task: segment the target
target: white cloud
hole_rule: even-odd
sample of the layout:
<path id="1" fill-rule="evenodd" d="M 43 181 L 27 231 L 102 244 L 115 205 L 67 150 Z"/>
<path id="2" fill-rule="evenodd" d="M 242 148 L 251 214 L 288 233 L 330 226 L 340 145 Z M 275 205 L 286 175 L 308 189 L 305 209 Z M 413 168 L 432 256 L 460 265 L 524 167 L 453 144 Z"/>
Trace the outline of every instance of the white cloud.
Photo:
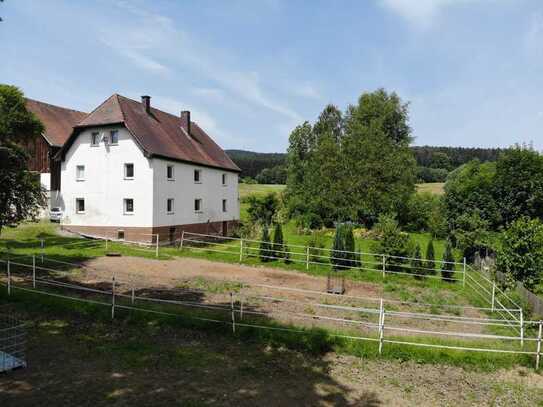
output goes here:
<path id="1" fill-rule="evenodd" d="M 322 96 L 318 90 L 312 84 L 308 83 L 303 83 L 298 86 L 293 88 L 294 93 L 300 96 L 311 99 L 322 99 Z"/>
<path id="2" fill-rule="evenodd" d="M 447 7 L 475 0 L 381 0 L 381 5 L 404 18 L 412 25 L 422 28 L 427 28 L 431 27 L 439 16 L 440 13 Z"/>
<path id="3" fill-rule="evenodd" d="M 221 60 L 221 51 L 213 48 L 193 37 L 188 33 L 175 28 L 172 20 L 168 17 L 152 13 L 127 1 L 118 2 L 119 7 L 136 17 L 129 25 L 117 25 L 115 29 L 101 30 L 101 38 L 103 42 L 138 64 L 142 68 L 159 73 L 171 72 L 181 65 L 191 70 L 197 75 L 202 75 L 216 82 L 223 89 L 236 98 L 241 98 L 254 106 L 268 109 L 294 120 L 301 121 L 301 116 L 287 105 L 271 96 L 264 89 L 257 72 L 247 72 L 233 68 L 229 68 L 225 62 Z M 158 62 L 161 57 L 168 60 L 168 65 Z"/>

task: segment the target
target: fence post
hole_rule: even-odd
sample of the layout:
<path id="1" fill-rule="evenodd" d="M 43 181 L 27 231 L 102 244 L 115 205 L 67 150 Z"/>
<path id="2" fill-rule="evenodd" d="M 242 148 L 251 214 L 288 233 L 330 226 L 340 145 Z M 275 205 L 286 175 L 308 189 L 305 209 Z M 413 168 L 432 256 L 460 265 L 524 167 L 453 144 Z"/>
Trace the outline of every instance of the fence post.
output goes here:
<path id="1" fill-rule="evenodd" d="M 32 273 L 33 281 L 33 287 L 35 290 L 36 286 L 36 259 L 34 254 L 32 257 L 32 267 L 33 275 Z"/>
<path id="2" fill-rule="evenodd" d="M 520 322 L 519 320 L 520 328 L 520 342 L 522 348 L 524 344 L 524 322 L 523 311 L 524 310 L 520 309 Z"/>
<path id="3" fill-rule="evenodd" d="M 380 307 L 379 328 L 379 353 L 381 356 L 382 352 L 384 336 L 384 320 L 385 316 L 383 300 L 381 297 L 380 303 Z"/>
<path id="4" fill-rule="evenodd" d="M 7 260 L 7 291 L 9 296 L 11 293 L 11 281 L 10 264 L 10 260 Z"/>
<path id="5" fill-rule="evenodd" d="M 115 276 L 113 276 L 112 279 L 112 303 L 111 314 L 111 318 L 114 319 L 115 313 Z"/>
<path id="6" fill-rule="evenodd" d="M 310 269 L 309 268 L 310 251 L 310 249 L 308 245 L 306 248 L 306 270 Z"/>
<path id="7" fill-rule="evenodd" d="M 108 238 L 107 233 L 106 231 L 105 240 L 105 249 L 107 252 L 108 248 Z"/>
<path id="8" fill-rule="evenodd" d="M 235 333 L 235 320 L 234 303 L 233 294 L 234 293 L 230 292 L 231 305 L 231 309 L 232 327 L 233 333 Z"/>
<path id="9" fill-rule="evenodd" d="M 244 297 L 242 291 L 240 291 L 240 320 L 244 319 L 243 318 L 243 311 Z"/>
<path id="10" fill-rule="evenodd" d="M 493 284 L 492 291 L 491 308 L 491 312 L 494 312 L 495 310 L 495 295 L 496 285 L 494 281 Z"/>
<path id="11" fill-rule="evenodd" d="M 382 257 L 382 275 L 384 279 L 386 275 L 386 257 L 384 254 Z"/>
<path id="12" fill-rule="evenodd" d="M 466 277 L 466 257 L 464 257 L 463 260 L 463 287 L 465 287 Z"/>
<path id="13" fill-rule="evenodd" d="M 240 241 L 240 249 L 239 262 L 242 263 L 243 259 L 243 237 Z"/>
<path id="14" fill-rule="evenodd" d="M 40 239 L 41 243 L 40 242 L 41 246 L 41 262 L 43 265 L 44 259 L 44 252 L 45 244 L 44 239 Z"/>
<path id="15" fill-rule="evenodd" d="M 180 248 L 179 246 L 180 250 L 183 250 L 184 239 L 184 235 L 185 231 L 183 230 L 181 235 Z"/>
<path id="16" fill-rule="evenodd" d="M 155 253 L 155 257 L 158 257 L 159 255 L 159 234 L 156 234 L 156 244 Z"/>
<path id="17" fill-rule="evenodd" d="M 539 321 L 538 335 L 537 340 L 536 362 L 536 370 L 540 369 L 539 368 L 540 359 L 541 343 L 543 328 L 543 321 Z"/>
<path id="18" fill-rule="evenodd" d="M 135 301 L 135 289 L 133 285 L 132 284 L 131 293 L 131 304 L 134 305 Z"/>

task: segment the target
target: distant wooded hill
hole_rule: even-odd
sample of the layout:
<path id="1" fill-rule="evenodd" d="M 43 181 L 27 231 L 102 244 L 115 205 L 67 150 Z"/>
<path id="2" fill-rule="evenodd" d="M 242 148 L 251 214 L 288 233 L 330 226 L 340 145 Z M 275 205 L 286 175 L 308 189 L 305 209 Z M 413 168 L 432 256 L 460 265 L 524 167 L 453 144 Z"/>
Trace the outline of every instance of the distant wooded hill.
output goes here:
<path id="1" fill-rule="evenodd" d="M 414 146 L 412 149 L 419 167 L 419 175 L 420 181 L 427 182 L 436 182 L 443 181 L 449 171 L 474 159 L 478 159 L 482 162 L 491 161 L 495 161 L 500 153 L 504 149 L 494 148 L 437 147 L 431 146 Z M 286 157 L 286 153 L 261 153 L 242 150 L 225 150 L 230 157 L 242 170 L 241 177 L 247 177 L 256 178 L 260 175 L 262 183 L 281 183 L 282 175 L 287 173 L 284 170 Z M 267 170 L 263 175 L 262 170 Z"/>

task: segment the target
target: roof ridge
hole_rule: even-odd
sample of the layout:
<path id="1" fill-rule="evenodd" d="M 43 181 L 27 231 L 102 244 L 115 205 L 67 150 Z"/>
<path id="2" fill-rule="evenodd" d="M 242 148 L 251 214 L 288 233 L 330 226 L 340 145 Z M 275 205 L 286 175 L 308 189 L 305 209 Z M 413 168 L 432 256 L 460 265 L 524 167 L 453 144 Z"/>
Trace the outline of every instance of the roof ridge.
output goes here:
<path id="1" fill-rule="evenodd" d="M 80 125 L 80 124 L 93 114 L 105 104 L 112 98 L 118 94 L 114 93 L 101 103 L 94 109 L 90 112 L 81 120 L 73 127 L 76 127 Z"/>

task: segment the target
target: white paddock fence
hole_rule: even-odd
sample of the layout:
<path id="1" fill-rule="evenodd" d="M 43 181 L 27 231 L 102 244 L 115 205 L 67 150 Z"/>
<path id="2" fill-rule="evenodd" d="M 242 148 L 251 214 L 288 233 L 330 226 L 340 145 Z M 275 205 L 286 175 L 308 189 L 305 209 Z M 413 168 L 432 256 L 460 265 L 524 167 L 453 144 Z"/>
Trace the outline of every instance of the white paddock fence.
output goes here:
<path id="1" fill-rule="evenodd" d="M 74 273 L 66 269 L 87 269 L 84 265 L 60 261 L 45 257 L 42 264 L 38 256 L 21 256 L 0 260 L 6 269 L 0 280 L 8 296 L 18 291 L 89 303 L 110 308 L 112 319 L 118 310 L 128 310 L 187 318 L 212 323 L 230 325 L 234 333 L 240 327 L 262 330 L 278 330 L 302 335 L 310 332 L 305 327 L 325 328 L 330 336 L 348 340 L 376 342 L 380 354 L 386 344 L 465 351 L 525 355 L 534 356 L 536 369 L 540 364 L 543 321 L 519 321 L 518 317 L 503 318 L 499 312 L 514 315 L 519 310 L 493 307 L 479 307 L 450 304 L 423 304 L 380 298 L 337 295 L 291 287 L 237 283 L 233 288 L 221 292 L 184 287 L 180 288 L 142 287 L 132 275 L 111 275 L 93 286 L 69 279 Z M 439 307 L 439 312 L 414 312 L 404 309 L 410 307 Z M 288 325 L 266 324 L 267 319 L 288 323 Z M 467 315 L 457 315 L 459 310 Z"/>

